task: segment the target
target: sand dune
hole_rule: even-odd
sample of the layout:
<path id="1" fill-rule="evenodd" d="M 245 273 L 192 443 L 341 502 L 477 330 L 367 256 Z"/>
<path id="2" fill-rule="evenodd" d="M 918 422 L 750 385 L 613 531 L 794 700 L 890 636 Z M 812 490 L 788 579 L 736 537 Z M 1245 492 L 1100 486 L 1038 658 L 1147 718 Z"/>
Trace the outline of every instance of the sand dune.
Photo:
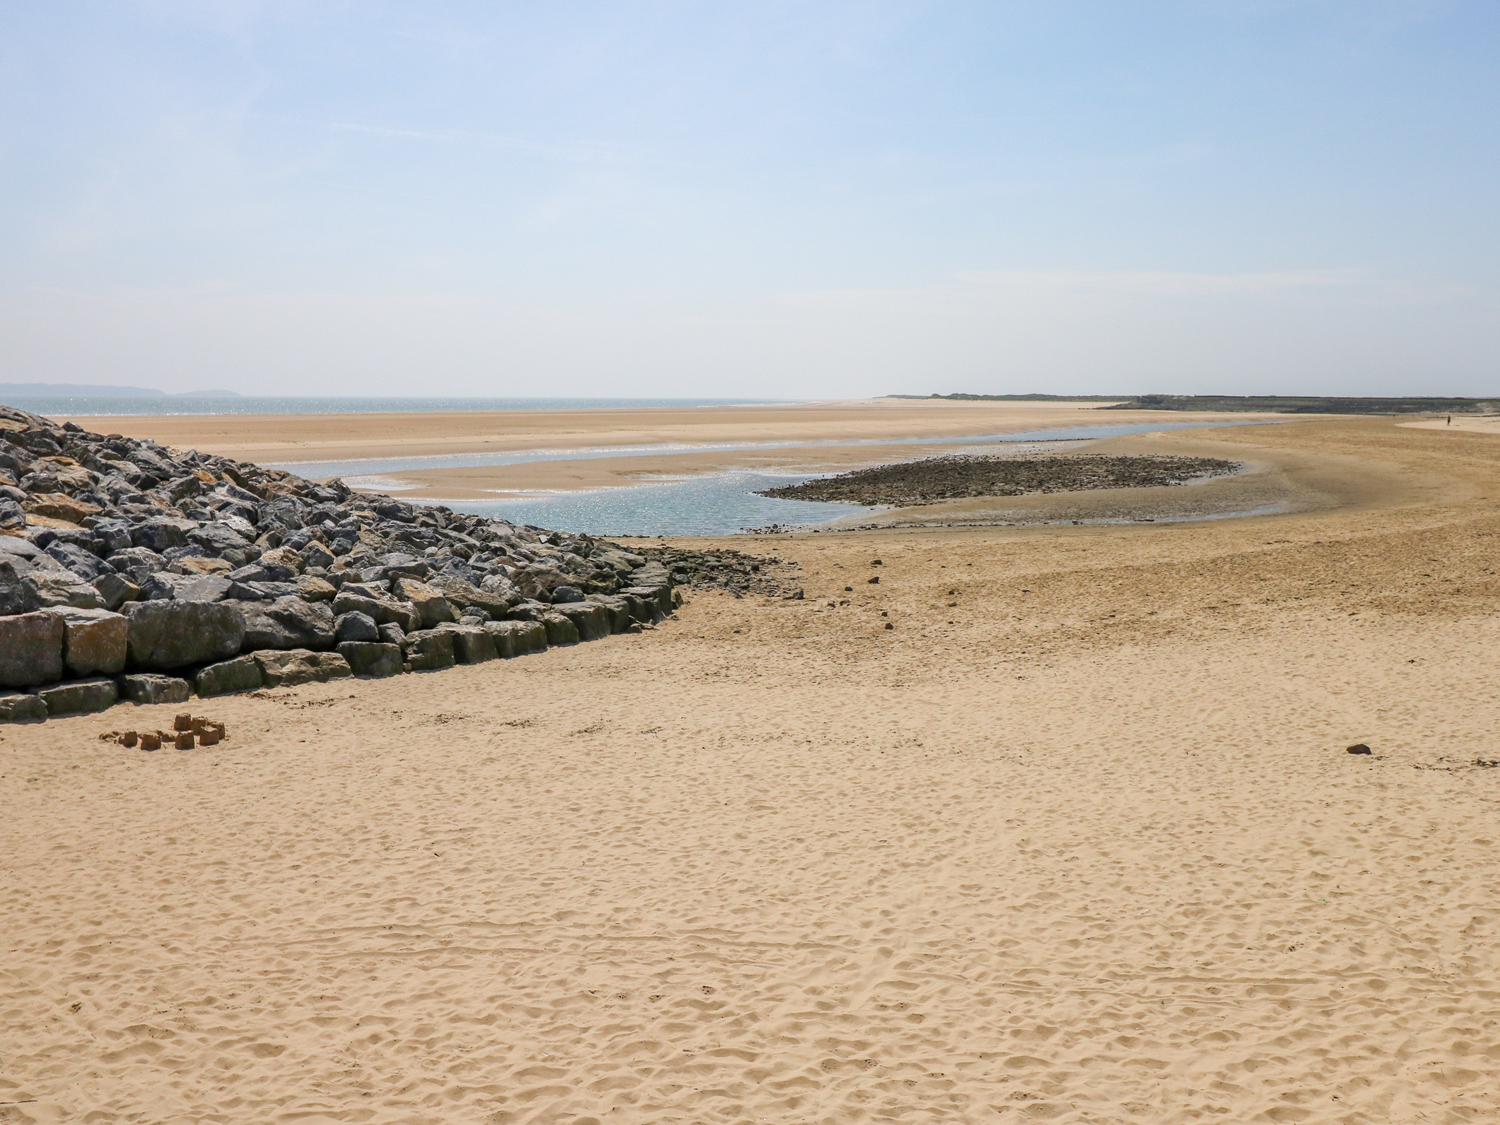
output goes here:
<path id="1" fill-rule="evenodd" d="M 141 753 L 97 741 L 108 726 L 162 724 L 175 708 L 143 709 L 0 730 L 0 911 L 0 1122 L 1066 1122 L 1475 1122 L 1500 1120 L 1500 914 L 1495 897 L 1500 767 L 1492 667 L 1500 636 L 1500 440 L 1349 419 L 1239 432 L 1233 440 L 1346 466 L 1338 504 L 1290 516 L 1169 526 L 886 530 L 750 542 L 802 562 L 804 602 L 700 594 L 655 632 L 445 673 L 279 690 L 200 706 L 230 724 L 231 741 L 211 751 Z"/>

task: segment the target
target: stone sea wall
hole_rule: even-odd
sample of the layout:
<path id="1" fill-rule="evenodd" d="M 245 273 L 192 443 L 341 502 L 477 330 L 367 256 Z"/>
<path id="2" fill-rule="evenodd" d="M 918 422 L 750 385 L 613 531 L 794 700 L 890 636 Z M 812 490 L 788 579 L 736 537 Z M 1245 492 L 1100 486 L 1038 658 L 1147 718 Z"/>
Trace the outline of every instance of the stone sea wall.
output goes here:
<path id="1" fill-rule="evenodd" d="M 103 710 L 118 701 L 165 702 L 350 676 L 380 677 L 516 656 L 651 626 L 681 601 L 668 568 L 617 544 L 354 492 L 338 481 L 320 484 L 248 463 L 115 435 L 101 435 L 0 405 L 0 721 L 39 720 L 52 715 Z"/>

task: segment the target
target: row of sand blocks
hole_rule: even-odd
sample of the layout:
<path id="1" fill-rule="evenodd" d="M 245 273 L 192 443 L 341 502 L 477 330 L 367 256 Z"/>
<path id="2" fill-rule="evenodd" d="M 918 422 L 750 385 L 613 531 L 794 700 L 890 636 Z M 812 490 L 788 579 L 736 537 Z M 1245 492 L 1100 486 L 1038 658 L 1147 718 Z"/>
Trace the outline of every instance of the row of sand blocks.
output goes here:
<path id="1" fill-rule="evenodd" d="M 635 588 L 556 605 L 525 600 L 510 608 L 510 620 L 446 622 L 409 632 L 371 627 L 373 640 L 338 640 L 335 633 L 326 649 L 296 648 L 247 650 L 247 627 L 240 608 L 222 603 L 163 600 L 129 603 L 120 612 L 62 607 L 0 618 L 0 721 L 37 721 L 56 715 L 102 711 L 123 700 L 142 704 L 186 702 L 193 694 L 204 697 L 348 677 L 381 677 L 509 658 L 650 627 L 681 603 L 681 592 L 669 586 Z"/>
<path id="2" fill-rule="evenodd" d="M 192 749 L 196 746 L 212 747 L 229 738 L 225 724 L 187 713 L 176 715 L 173 732 L 143 730 L 111 731 L 100 735 L 100 740 L 116 742 L 128 748 L 140 747 L 144 751 L 155 751 L 167 745 L 179 749 Z"/>

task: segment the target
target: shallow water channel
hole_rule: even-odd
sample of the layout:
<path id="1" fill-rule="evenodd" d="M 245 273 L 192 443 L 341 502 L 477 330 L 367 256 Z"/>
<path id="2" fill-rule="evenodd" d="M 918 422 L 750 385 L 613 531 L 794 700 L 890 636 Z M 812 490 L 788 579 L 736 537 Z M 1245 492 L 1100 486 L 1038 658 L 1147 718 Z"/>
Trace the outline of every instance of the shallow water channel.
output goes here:
<path id="1" fill-rule="evenodd" d="M 565 531 L 604 535 L 725 535 L 770 525 L 806 527 L 879 510 L 854 504 L 780 499 L 756 495 L 757 491 L 830 475 L 826 473 L 781 474 L 747 470 L 734 471 L 584 492 L 555 492 L 497 500 L 424 500 L 420 503 L 443 503 L 455 510 Z M 665 444 L 317 462 L 283 462 L 270 465 L 316 480 L 339 475 L 350 485 L 400 493 L 401 481 L 385 479 L 388 474 L 428 469 L 737 450 L 912 445 L 977 448 L 989 445 L 1092 440 L 1151 432 L 1255 423 L 1195 422 L 1090 426 L 959 437 L 889 438 L 832 441 Z"/>

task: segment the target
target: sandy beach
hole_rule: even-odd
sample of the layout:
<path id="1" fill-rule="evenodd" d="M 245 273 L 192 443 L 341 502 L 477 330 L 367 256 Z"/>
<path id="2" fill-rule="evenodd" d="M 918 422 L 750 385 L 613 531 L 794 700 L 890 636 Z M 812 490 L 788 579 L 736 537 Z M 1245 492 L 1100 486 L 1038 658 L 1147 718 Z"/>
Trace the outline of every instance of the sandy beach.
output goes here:
<path id="1" fill-rule="evenodd" d="M 1132 1122 L 1473 1123 L 1500 1120 L 1500 748 L 1492 666 L 1500 644 L 1500 435 L 1349 417 L 1123 439 L 1119 447 L 1254 461 L 1243 497 L 1289 500 L 1284 515 L 1166 524 L 882 528 L 722 541 L 800 563 L 803 601 L 699 592 L 655 631 L 440 673 L 279 689 L 195 705 L 231 731 L 219 748 L 148 754 L 99 741 L 113 726 L 169 724 L 174 707 L 138 708 L 0 729 L 0 1122 L 475 1123 Z M 786 408 L 786 416 L 472 419 L 467 431 L 444 419 L 124 419 L 84 424 L 264 460 L 506 447 L 494 443 L 738 440 L 728 434 L 899 437 L 979 432 L 1026 420 L 1130 422 L 1131 413 L 906 404 Z M 953 523 L 1006 503 L 909 512 L 891 523 Z M 1054 519 L 1082 500 L 1052 496 L 1018 505 Z M 1163 496 L 1098 500 L 1145 513 Z"/>

